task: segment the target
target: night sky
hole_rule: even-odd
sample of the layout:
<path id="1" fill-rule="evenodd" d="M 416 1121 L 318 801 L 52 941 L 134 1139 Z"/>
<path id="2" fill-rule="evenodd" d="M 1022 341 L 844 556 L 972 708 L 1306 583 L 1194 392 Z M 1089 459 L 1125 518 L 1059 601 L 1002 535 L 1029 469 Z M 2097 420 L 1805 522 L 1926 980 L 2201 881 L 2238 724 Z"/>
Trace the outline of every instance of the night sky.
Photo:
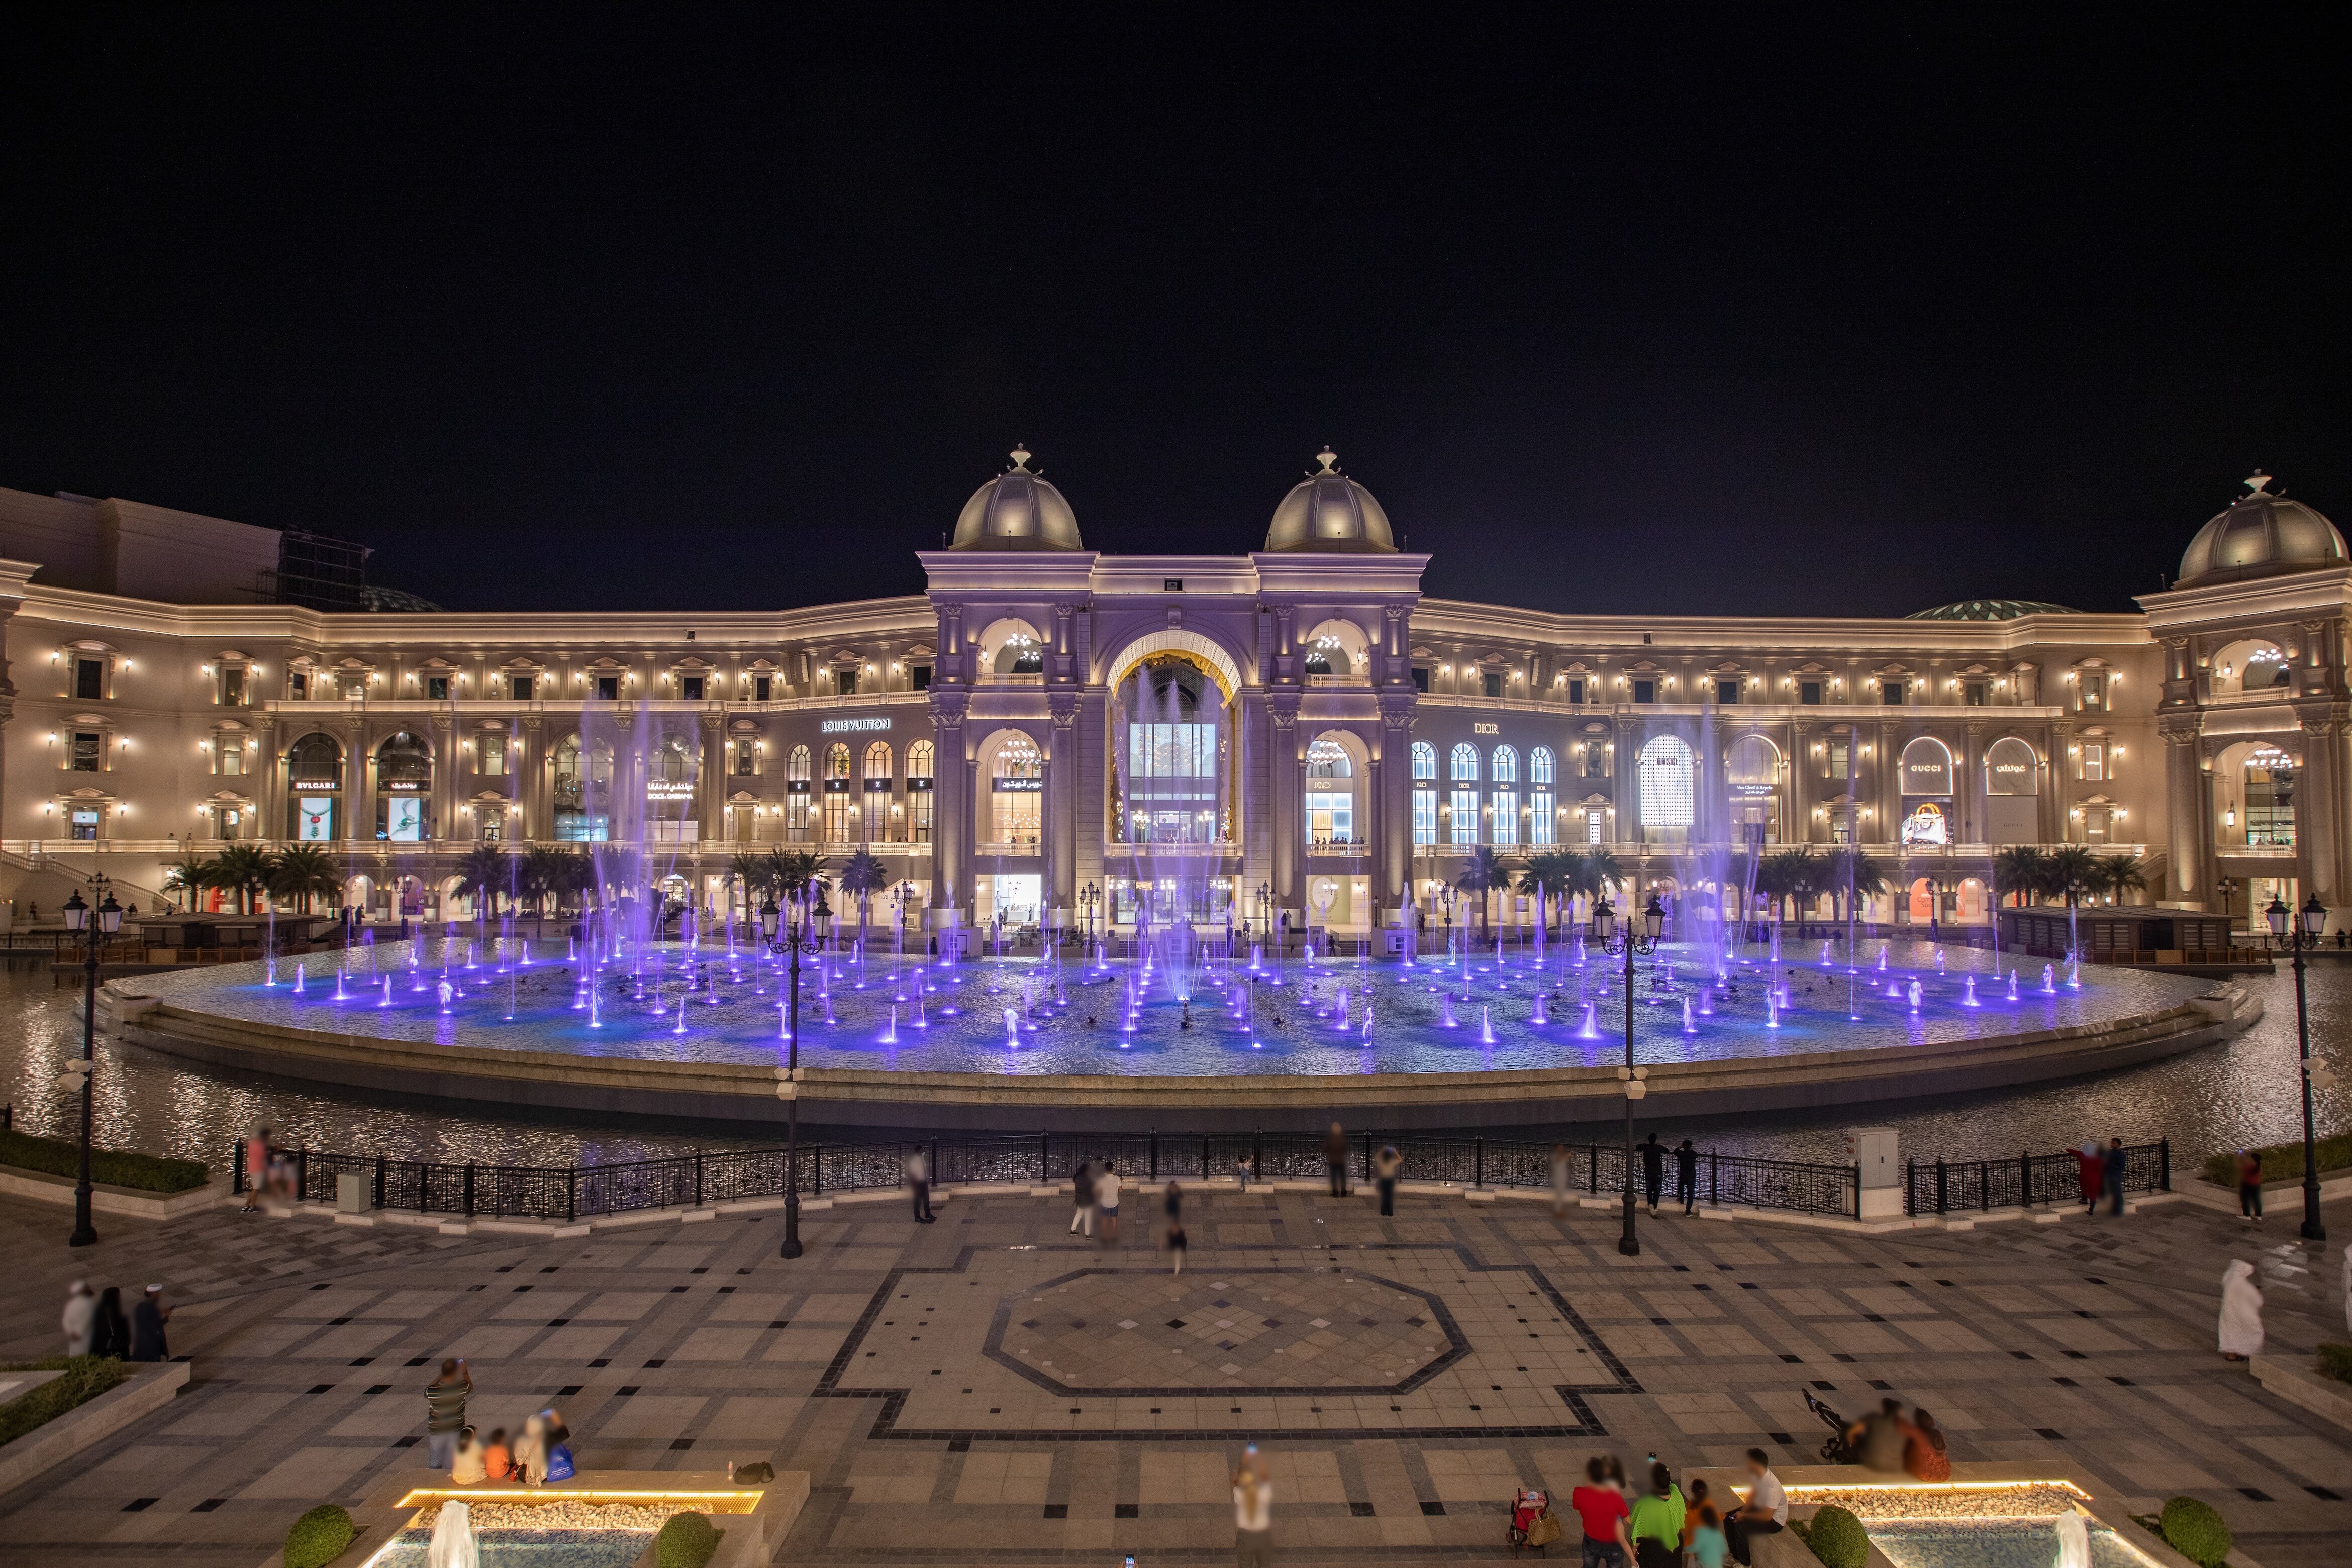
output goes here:
<path id="1" fill-rule="evenodd" d="M 769 608 L 919 590 L 917 562 L 1020 439 L 1102 551 L 1244 552 L 1327 441 L 1431 563 L 1428 593 L 1577 612 L 1885 615 L 1981 595 L 2126 610 L 2253 467 L 2351 525 L 2342 40 L 2292 32 L 2282 10 L 2211 12 L 2198 33 L 2164 10 L 2001 6 L 1917 21 L 1792 7 L 1639 23 L 1560 7 L 1573 26 L 1444 5 L 1387 35 L 1342 12 L 1285 28 L 1253 8 L 1062 21 L 1042 9 L 719 8 L 87 6 L 0 21 L 0 487 L 123 497 L 373 544 L 372 577 L 459 609 Z"/>

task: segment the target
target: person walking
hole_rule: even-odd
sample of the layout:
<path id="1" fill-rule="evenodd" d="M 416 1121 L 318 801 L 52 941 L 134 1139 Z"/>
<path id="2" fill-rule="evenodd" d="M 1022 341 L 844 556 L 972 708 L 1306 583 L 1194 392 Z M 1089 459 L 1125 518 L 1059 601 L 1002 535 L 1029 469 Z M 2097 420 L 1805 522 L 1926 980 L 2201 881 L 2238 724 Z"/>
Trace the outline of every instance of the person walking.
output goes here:
<path id="1" fill-rule="evenodd" d="M 1751 1536 L 1779 1532 L 1787 1526 L 1788 1504 L 1785 1490 L 1769 1467 L 1768 1457 L 1761 1448 L 1749 1448 L 1744 1458 L 1752 1480 L 1745 1503 L 1730 1512 L 1724 1521 L 1725 1534 L 1733 1558 L 1745 1568 L 1751 1564 L 1749 1540 Z"/>
<path id="2" fill-rule="evenodd" d="M 1341 1123 L 1334 1120 L 1326 1137 L 1324 1150 L 1329 1185 L 1329 1196 L 1340 1198 L 1348 1195 L 1347 1173 L 1349 1152 L 1349 1142 Z"/>
<path id="3" fill-rule="evenodd" d="M 2078 1184 L 2084 1205 L 2086 1215 L 2095 1215 L 2103 1186 L 2104 1159 L 2095 1139 L 2085 1142 L 2077 1152 L 2078 1169 Z"/>
<path id="4" fill-rule="evenodd" d="M 1571 1172 L 1570 1152 L 1564 1142 L 1556 1142 L 1551 1152 L 1550 1170 L 1552 1206 L 1555 1218 L 1565 1218 L 1571 1204 L 1570 1192 Z"/>
<path id="5" fill-rule="evenodd" d="M 110 1356 L 121 1361 L 128 1355 L 131 1343 L 130 1324 L 121 1307 L 119 1287 L 109 1286 L 100 1293 L 94 1313 L 89 1353 L 95 1356 Z"/>
<path id="6" fill-rule="evenodd" d="M 1696 1177 L 1698 1156 L 1692 1140 L 1685 1138 L 1674 1152 L 1676 1166 L 1676 1194 L 1686 1216 L 1696 1213 Z"/>
<path id="7" fill-rule="evenodd" d="M 61 1321 L 68 1357 L 78 1357 L 90 1355 L 98 1301 L 96 1293 L 86 1279 L 77 1279 L 70 1285 Z"/>
<path id="8" fill-rule="evenodd" d="M 919 1223 L 934 1223 L 929 1200 L 929 1173 L 922 1149 L 919 1144 L 908 1156 L 905 1165 L 905 1174 L 912 1194 L 913 1217 Z"/>
<path id="9" fill-rule="evenodd" d="M 1074 1174 L 1074 1211 L 1069 1231 L 1092 1238 L 1095 1233 L 1094 1212 L 1095 1192 L 1095 1178 L 1090 1163 L 1080 1163 Z"/>
<path id="10" fill-rule="evenodd" d="M 1380 1201 L 1380 1215 L 1384 1217 L 1393 1216 L 1396 1186 L 1402 1164 L 1402 1157 L 1393 1144 L 1382 1146 L 1375 1157 L 1372 1168 Z"/>
<path id="11" fill-rule="evenodd" d="M 165 1330 L 172 1310 L 163 1302 L 163 1286 L 151 1283 L 146 1288 L 131 1316 L 131 1348 L 127 1360 L 136 1363 L 158 1363 L 170 1359 Z"/>
<path id="12" fill-rule="evenodd" d="M 247 1196 L 241 1213 L 257 1213 L 264 1186 L 268 1179 L 270 1160 L 269 1128 L 257 1124 L 246 1142 L 244 1170 Z"/>
<path id="13" fill-rule="evenodd" d="M 1235 1515 L 1237 1568 L 1271 1568 L 1274 1562 L 1271 1515 L 1272 1486 L 1255 1444 L 1245 1445 L 1241 1463 L 1233 1473 L 1232 1487 Z"/>
<path id="14" fill-rule="evenodd" d="M 1250 1165 L 1249 1157 L 1245 1154 L 1236 1156 L 1234 1166 L 1234 1173 L 1240 1194 L 1244 1195 L 1247 1194 L 1252 1174 Z"/>
<path id="15" fill-rule="evenodd" d="M 469 1371 L 462 1358 L 444 1359 L 438 1375 L 426 1385 L 428 1463 L 433 1469 L 446 1471 L 453 1468 L 457 1441 L 466 1427 L 466 1405 L 473 1388 Z"/>
<path id="16" fill-rule="evenodd" d="M 2219 1347 L 2225 1359 L 2233 1362 L 2250 1358 L 2263 1352 L 2265 1336 L 2263 1321 L 2263 1296 L 2253 1281 L 2254 1267 L 2242 1259 L 2231 1262 L 2223 1276 L 2218 1334 Z"/>
<path id="17" fill-rule="evenodd" d="M 1654 1216 L 1656 1213 L 1664 1184 L 1664 1159 L 1666 1152 L 1654 1131 L 1637 1149 L 1642 1160 L 1643 1183 L 1649 1209 Z"/>
<path id="18" fill-rule="evenodd" d="M 1113 1162 L 1106 1159 L 1101 1173 L 1095 1183 L 1095 1200 L 1101 1215 L 1101 1242 L 1106 1247 L 1116 1246 L 1119 1195 L 1121 1184 Z"/>
<path id="19" fill-rule="evenodd" d="M 2106 1150 L 2104 1162 L 2103 1183 L 2109 1196 L 2111 1215 L 2121 1216 L 2125 1212 L 2125 1195 L 2127 1159 L 2121 1137 L 2113 1137 Z"/>
<path id="20" fill-rule="evenodd" d="M 2257 1226 L 2261 1225 L 2263 1215 L 2263 1173 L 2259 1151 L 2242 1149 L 2237 1153 L 2238 1185 L 2242 1218 Z"/>
<path id="21" fill-rule="evenodd" d="M 1630 1510 L 1621 1489 L 1610 1483 L 1611 1459 L 1597 1456 L 1589 1460 L 1586 1468 L 1587 1484 L 1571 1489 L 1570 1503 L 1582 1527 L 1581 1568 L 1626 1568 L 1631 1552 L 1628 1527 Z"/>

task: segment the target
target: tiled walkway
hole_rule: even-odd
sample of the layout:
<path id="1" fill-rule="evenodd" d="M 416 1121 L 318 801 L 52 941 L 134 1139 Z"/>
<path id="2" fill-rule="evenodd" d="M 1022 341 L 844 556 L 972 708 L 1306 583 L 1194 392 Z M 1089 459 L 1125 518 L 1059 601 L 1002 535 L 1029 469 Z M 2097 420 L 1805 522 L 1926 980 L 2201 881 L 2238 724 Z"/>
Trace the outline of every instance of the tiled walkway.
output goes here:
<path id="1" fill-rule="evenodd" d="M 2263 1568 L 2336 1560 L 2352 1524 L 2352 1436 L 2308 1420 L 2212 1353 L 2218 1279 L 2232 1255 L 2262 1260 L 2274 1348 L 2346 1338 L 2330 1252 L 2315 1276 L 2285 1219 L 2258 1236 L 2224 1215 L 2179 1205 L 2125 1219 L 1874 1237 L 1645 1215 L 1643 1255 L 1621 1258 L 1611 1214 L 1410 1195 L 1388 1222 L 1364 1199 L 1227 1190 L 1191 1197 L 1192 1258 L 1176 1278 L 1132 1213 L 1118 1249 L 1069 1236 L 1067 1199 L 961 1195 L 919 1226 L 896 1204 L 811 1214 L 804 1258 L 782 1262 L 775 1216 L 648 1226 L 567 1239 L 465 1237 L 216 1213 L 162 1231 L 115 1221 L 100 1248 L 69 1255 L 61 1211 L 0 1203 L 0 1354 L 53 1353 L 63 1282 L 83 1270 L 105 1284 L 162 1279 L 182 1303 L 173 1349 L 194 1357 L 195 1383 L 171 1410 L 0 1502 L 0 1563 L 257 1564 L 310 1503 L 354 1498 L 422 1432 L 420 1385 L 444 1353 L 472 1360 L 478 1422 L 511 1426 L 551 1401 L 564 1409 L 587 1468 L 702 1468 L 761 1458 L 812 1472 L 813 1500 L 776 1561 L 937 1563 L 1224 1561 L 1233 1539 L 1225 1476 L 1244 1436 L 1263 1441 L 1277 1473 L 1277 1536 L 1286 1560 L 1467 1561 L 1499 1557 L 1505 1498 L 1520 1482 L 1563 1487 L 1593 1450 L 1723 1465 L 1754 1443 L 1804 1462 L 1825 1434 L 1803 1405 L 1807 1389 L 1853 1414 L 1885 1391 L 1934 1410 L 1961 1458 L 2063 1467 L 2131 1500 L 2189 1490 L 2221 1506 Z M 2352 1236 L 2352 1205 L 2329 1218 Z"/>

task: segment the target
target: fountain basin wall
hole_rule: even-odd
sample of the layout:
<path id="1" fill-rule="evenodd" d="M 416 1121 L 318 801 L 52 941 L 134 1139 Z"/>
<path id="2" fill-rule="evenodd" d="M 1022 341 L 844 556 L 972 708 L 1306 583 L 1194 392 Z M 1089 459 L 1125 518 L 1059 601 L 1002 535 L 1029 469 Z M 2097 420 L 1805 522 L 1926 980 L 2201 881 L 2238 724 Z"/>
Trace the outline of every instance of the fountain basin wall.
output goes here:
<path id="1" fill-rule="evenodd" d="M 1335 1115 L 1398 1129 L 1622 1121 L 1625 1094 L 1613 1064 L 1549 1068 L 1302 1075 L 1001 1074 L 805 1067 L 798 1092 L 804 1116 L 818 1124 L 1018 1131 L 1232 1131 L 1318 1128 Z M 735 1062 L 650 1059 L 467 1046 L 301 1028 L 183 1007 L 142 994 L 136 980 L 112 983 L 100 992 L 100 1022 L 126 1043 L 243 1070 L 439 1099 L 612 1114 L 654 1114 L 781 1125 L 786 1113 L 782 1068 Z M 1827 1051 L 1647 1063 L 1647 1095 L 1635 1108 L 1640 1120 L 1890 1102 L 2109 1071 L 2198 1048 L 2248 1027 L 2259 1012 L 2199 1001 L 2089 1023 L 1989 1037 Z"/>

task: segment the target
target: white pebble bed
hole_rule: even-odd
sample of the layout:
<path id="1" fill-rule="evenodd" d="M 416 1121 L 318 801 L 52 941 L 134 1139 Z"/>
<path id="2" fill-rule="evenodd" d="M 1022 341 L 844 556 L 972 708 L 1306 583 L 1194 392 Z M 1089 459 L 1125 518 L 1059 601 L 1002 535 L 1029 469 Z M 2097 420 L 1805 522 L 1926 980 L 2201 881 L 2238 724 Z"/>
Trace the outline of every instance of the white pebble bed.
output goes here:
<path id="1" fill-rule="evenodd" d="M 467 1502 L 471 1522 L 476 1530 L 597 1530 L 657 1531 L 672 1515 L 688 1510 L 683 1507 L 657 1504 L 600 1503 L 575 1500 L 557 1500 L 540 1504 L 499 1501 Z M 429 1531 L 442 1504 L 436 1502 L 418 1512 L 410 1526 Z"/>
<path id="2" fill-rule="evenodd" d="M 1951 1490 L 1897 1488 L 1845 1489 L 1788 1488 L 1791 1502 L 1841 1506 L 1865 1521 L 1915 1521 L 2016 1518 L 2050 1518 L 2074 1510 L 2078 1499 L 2071 1490 L 2054 1486 Z"/>

